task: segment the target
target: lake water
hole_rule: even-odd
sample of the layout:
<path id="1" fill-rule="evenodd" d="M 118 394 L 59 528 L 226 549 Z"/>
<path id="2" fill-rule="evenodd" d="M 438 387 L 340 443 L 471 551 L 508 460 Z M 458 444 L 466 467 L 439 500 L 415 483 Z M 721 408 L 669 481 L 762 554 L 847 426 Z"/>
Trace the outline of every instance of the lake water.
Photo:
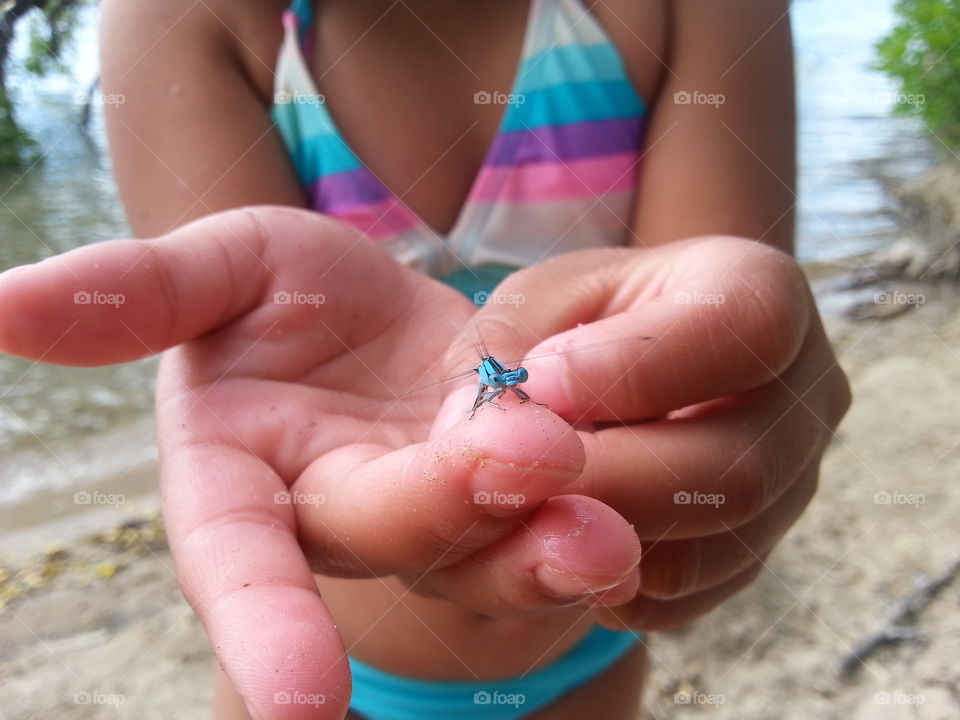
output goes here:
<path id="1" fill-rule="evenodd" d="M 826 260 L 858 254 L 882 247 L 898 234 L 896 226 L 886 212 L 888 202 L 879 184 L 864 172 L 863 164 L 882 159 L 888 171 L 907 178 L 920 172 L 929 164 L 924 128 L 914 117 L 892 117 L 891 110 L 900 97 L 895 84 L 884 75 L 867 69 L 875 57 L 874 44 L 894 26 L 893 0 L 794 0 L 792 11 L 797 60 L 799 186 L 797 252 L 801 260 Z"/>
<path id="2" fill-rule="evenodd" d="M 896 228 L 885 212 L 886 200 L 879 185 L 864 173 L 861 163 L 882 159 L 903 174 L 917 173 L 927 161 L 918 120 L 891 117 L 895 86 L 883 76 L 868 69 L 875 42 L 893 25 L 892 0 L 797 0 L 792 4 L 798 68 L 800 176 L 798 210 L 798 254 L 802 260 L 823 260 L 861 253 L 885 245 L 896 235 Z M 154 455 L 149 419 L 155 359 L 102 369 L 51 368 L 0 355 L 0 444 L 5 462 L 0 470 L 0 527 L 25 527 L 44 517 L 68 517 L 85 508 L 73 498 L 75 490 L 124 489 L 132 496 L 150 487 Z M 36 260 L 79 245 L 127 235 L 122 212 L 110 175 L 99 114 L 94 117 L 89 132 L 81 129 L 76 95 L 84 91 L 96 73 L 96 8 L 88 8 L 69 64 L 76 75 L 72 78 L 53 76 L 38 82 L 13 69 L 20 120 L 47 153 L 45 159 L 27 172 L 0 174 L 0 269 Z"/>

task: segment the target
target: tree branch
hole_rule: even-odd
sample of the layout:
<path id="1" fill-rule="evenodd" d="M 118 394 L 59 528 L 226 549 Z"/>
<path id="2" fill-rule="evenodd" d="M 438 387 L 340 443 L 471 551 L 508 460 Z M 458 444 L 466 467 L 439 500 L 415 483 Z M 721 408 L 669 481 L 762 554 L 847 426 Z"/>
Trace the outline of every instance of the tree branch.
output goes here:
<path id="1" fill-rule="evenodd" d="M 881 647 L 919 638 L 919 634 L 906 626 L 915 621 L 919 615 L 936 597 L 946 587 L 960 574 L 960 559 L 938 577 L 929 578 L 903 601 L 882 629 L 864 639 L 841 661 L 840 668 L 841 675 L 847 676 L 852 674 L 873 654 Z"/>

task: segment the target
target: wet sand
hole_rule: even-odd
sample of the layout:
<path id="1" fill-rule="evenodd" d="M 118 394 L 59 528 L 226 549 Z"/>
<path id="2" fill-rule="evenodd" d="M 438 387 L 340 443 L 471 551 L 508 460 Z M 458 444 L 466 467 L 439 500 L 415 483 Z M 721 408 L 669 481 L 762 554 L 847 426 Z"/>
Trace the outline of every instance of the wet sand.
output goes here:
<path id="1" fill-rule="evenodd" d="M 883 628 L 896 604 L 911 593 L 920 579 L 944 572 L 960 551 L 960 495 L 954 487 L 960 475 L 960 313 L 956 286 L 925 287 L 923 306 L 889 319 L 858 321 L 830 318 L 827 326 L 853 384 L 856 401 L 822 467 L 820 490 L 810 507 L 772 556 L 758 581 L 738 597 L 684 630 L 654 635 L 650 641 L 652 675 L 645 698 L 652 718 L 842 719 L 930 718 L 960 718 L 960 628 L 955 620 L 960 581 L 949 584 L 909 625 L 916 638 L 879 650 L 849 677 L 840 676 L 839 663 L 862 639 Z M 180 595 L 157 519 L 41 552 L 35 544 L 32 562 L 10 561 L 0 580 L 0 638 L 0 718 L 208 718 L 212 657 L 203 630 Z M 156 501 L 147 494 L 136 506 L 117 509 L 111 519 L 141 514 Z M 823 304 L 835 310 L 849 300 L 825 294 Z M 31 542 L 58 536 L 35 527 Z M 138 471 L 149 479 L 152 460 L 147 456 Z"/>

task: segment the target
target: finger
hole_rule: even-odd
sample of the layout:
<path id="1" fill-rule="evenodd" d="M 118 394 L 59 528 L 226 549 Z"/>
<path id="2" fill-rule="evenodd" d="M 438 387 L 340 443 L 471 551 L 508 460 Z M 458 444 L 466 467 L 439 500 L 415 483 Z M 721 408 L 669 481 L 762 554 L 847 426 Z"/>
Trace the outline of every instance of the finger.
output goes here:
<path id="1" fill-rule="evenodd" d="M 562 352 L 537 361 L 524 388 L 567 420 L 634 420 L 661 416 L 671 410 L 752 389 L 770 381 L 792 363 L 811 324 L 812 302 L 802 271 L 787 255 L 761 244 L 734 238 L 720 237 L 689 240 L 655 252 L 623 251 L 621 264 L 612 264 L 610 253 L 588 255 L 585 267 L 572 266 L 570 259 L 531 268 L 506 280 L 502 292 L 525 293 L 522 305 L 493 305 L 483 308 L 483 323 L 495 338 L 499 327 L 510 345 L 524 345 L 531 356 Z"/>
<path id="2" fill-rule="evenodd" d="M 849 404 L 849 391 L 840 369 L 821 358 L 829 351 L 819 326 L 813 340 L 805 346 L 795 364 L 776 380 L 754 391 L 689 408 L 664 420 L 626 426 L 616 426 L 583 435 L 588 461 L 581 478 L 567 491 L 594 496 L 634 522 L 642 541 L 716 535 L 749 522 L 781 497 L 796 480 L 801 470 L 817 460 L 832 437 L 832 430 Z"/>
<path id="3" fill-rule="evenodd" d="M 665 600 L 653 599 L 640 595 L 629 603 L 615 607 L 602 607 L 594 610 L 594 615 L 598 623 L 613 630 L 656 631 L 665 631 L 675 629 L 688 624 L 720 605 L 750 585 L 758 576 L 765 567 L 762 561 L 758 561 L 736 576 L 721 584 L 700 592 L 677 599 Z"/>
<path id="4" fill-rule="evenodd" d="M 162 481 L 166 527 L 182 590 L 203 623 L 227 676 L 260 718 L 275 718 L 340 720 L 349 703 L 350 677 L 345 652 L 332 618 L 318 595 L 307 561 L 298 545 L 292 508 L 274 503 L 274 494 L 285 489 L 281 480 L 259 460 L 234 446 L 187 442 L 175 423 L 161 423 Z M 282 706 L 281 694 L 295 692 L 315 697 L 319 702 Z"/>
<path id="5" fill-rule="evenodd" d="M 363 302 L 375 302 L 382 291 L 400 299 L 408 296 L 394 285 L 407 276 L 400 272 L 378 272 L 379 267 L 397 264 L 344 225 L 311 212 L 267 207 L 233 210 L 200 219 L 154 240 L 116 240 L 82 247 L 32 265 L 16 268 L 0 275 L 0 305 L 5 311 L 0 322 L 0 351 L 53 363 L 84 366 L 122 362 L 152 354 L 220 328 L 261 305 L 272 305 L 275 292 L 325 293 L 333 297 L 355 296 L 346 280 L 357 276 L 349 272 L 326 272 L 333 264 L 361 266 L 381 279 L 363 297 Z M 287 322 L 295 326 L 313 307 L 305 303 L 302 307 L 282 307 Z"/>
<path id="6" fill-rule="evenodd" d="M 583 448 L 576 431 L 554 415 L 532 404 L 518 405 L 503 413 L 495 409 L 468 419 L 423 443 L 407 445 L 396 451 L 381 445 L 353 443 L 316 459 L 290 489 L 305 500 L 298 509 L 299 533 L 315 570 L 326 574 L 375 575 L 423 571 L 431 567 L 448 565 L 511 532 L 526 514 L 578 477 L 584 462 Z M 516 403 L 507 397 L 502 403 Z"/>
<path id="7" fill-rule="evenodd" d="M 713 536 L 648 544 L 641 566 L 641 594 L 654 599 L 674 599 L 697 593 L 722 584 L 744 571 L 773 548 L 802 513 L 814 495 L 817 485 L 818 466 L 815 462 L 779 500 L 748 524 Z M 688 506 L 683 506 L 677 510 L 682 511 Z"/>
<path id="8" fill-rule="evenodd" d="M 613 510 L 593 499 L 581 496 L 563 495 L 549 499 L 506 538 L 475 553 L 459 563 L 416 579 L 412 584 L 418 592 L 428 592 L 481 614 L 497 616 L 539 612 L 560 606 L 601 601 L 612 606 L 631 601 L 638 591 L 639 582 L 637 569 L 641 548 L 633 528 Z"/>

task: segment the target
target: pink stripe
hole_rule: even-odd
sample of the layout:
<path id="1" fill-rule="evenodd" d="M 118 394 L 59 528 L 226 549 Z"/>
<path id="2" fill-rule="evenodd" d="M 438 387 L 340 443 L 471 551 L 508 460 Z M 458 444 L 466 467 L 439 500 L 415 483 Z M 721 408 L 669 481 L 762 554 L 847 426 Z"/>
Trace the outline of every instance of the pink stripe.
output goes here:
<path id="1" fill-rule="evenodd" d="M 557 162 L 528 164 L 517 167 L 496 168 L 484 167 L 480 173 L 470 198 L 474 202 L 524 202 L 561 200 L 603 195 L 632 189 L 636 184 L 639 165 L 635 152 L 626 152 L 621 154 L 564 163 Z"/>
<path id="2" fill-rule="evenodd" d="M 396 199 L 389 198 L 378 203 L 357 207 L 347 211 L 338 213 L 332 213 L 332 216 L 346 223 L 375 240 L 381 239 L 403 233 L 419 225 L 419 219 Z"/>

